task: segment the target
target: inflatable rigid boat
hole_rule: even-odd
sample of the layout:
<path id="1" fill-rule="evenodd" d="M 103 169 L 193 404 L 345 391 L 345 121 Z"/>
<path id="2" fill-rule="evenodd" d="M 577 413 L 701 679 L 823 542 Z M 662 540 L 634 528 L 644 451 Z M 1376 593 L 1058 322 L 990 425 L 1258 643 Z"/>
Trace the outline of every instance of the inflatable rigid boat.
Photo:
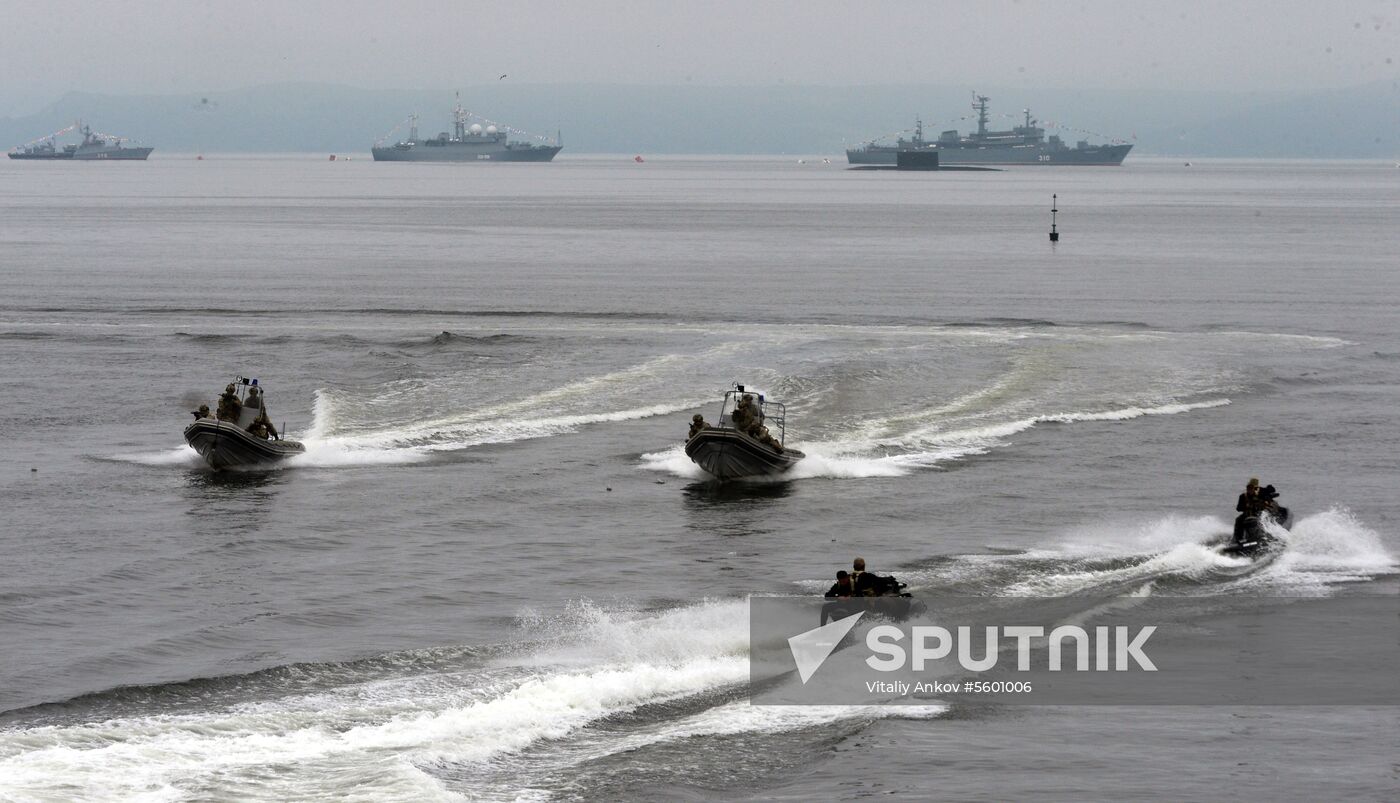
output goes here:
<path id="1" fill-rule="evenodd" d="M 297 441 L 262 437 L 249 430 L 264 414 L 265 406 L 252 407 L 240 406 L 237 420 L 222 420 L 211 417 L 202 417 L 196 412 L 196 420 L 186 427 L 183 434 L 186 441 L 213 469 L 268 467 L 305 451 L 304 445 Z M 257 387 L 257 381 L 238 377 L 234 384 L 240 404 L 246 403 L 248 388 Z"/>
<path id="2" fill-rule="evenodd" d="M 716 426 L 700 423 L 701 428 L 687 440 L 683 449 L 690 459 L 711 475 L 722 480 L 781 475 L 806 456 L 803 452 L 785 447 L 785 405 L 764 399 L 763 394 L 746 392 L 742 384 L 725 394 Z M 774 427 L 776 436 L 768 432 L 768 426 Z"/>

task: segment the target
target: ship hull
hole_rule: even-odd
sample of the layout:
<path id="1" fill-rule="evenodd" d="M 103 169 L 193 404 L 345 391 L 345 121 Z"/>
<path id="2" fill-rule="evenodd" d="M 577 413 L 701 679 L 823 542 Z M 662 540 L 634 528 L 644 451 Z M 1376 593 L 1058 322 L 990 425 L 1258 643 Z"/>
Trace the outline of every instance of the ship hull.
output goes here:
<path id="1" fill-rule="evenodd" d="M 185 441 L 214 469 L 246 468 L 266 467 L 279 463 L 288 458 L 305 452 L 305 447 L 299 442 L 287 440 L 268 440 L 259 438 L 234 424 L 210 419 L 200 419 L 189 425 L 184 432 Z"/>
<path id="2" fill-rule="evenodd" d="M 749 477 L 782 475 L 806 455 L 794 448 L 780 451 L 727 427 L 716 427 L 702 430 L 686 442 L 684 449 L 688 457 L 708 473 L 721 480 L 737 479 Z"/>
<path id="3" fill-rule="evenodd" d="M 1032 146 L 988 147 L 922 147 L 919 152 L 936 152 L 939 156 L 940 164 L 945 166 L 964 165 L 1008 166 L 1023 165 L 1058 166 L 1120 166 L 1133 146 L 1129 144 L 1097 146 L 1086 148 L 1066 148 L 1060 149 Z M 854 165 L 895 165 L 900 148 L 879 145 L 847 150 L 848 163 Z"/>
<path id="4" fill-rule="evenodd" d="M 466 163 L 495 162 L 549 162 L 562 150 L 562 146 L 501 147 L 497 146 L 478 147 L 471 144 L 460 144 L 450 143 L 446 145 L 433 146 L 418 144 L 408 148 L 396 146 L 375 147 L 371 150 L 374 161 Z"/>
<path id="5" fill-rule="evenodd" d="M 76 161 L 145 161 L 154 148 L 150 147 L 137 147 L 133 148 L 121 148 L 87 151 L 80 150 L 74 153 L 71 158 Z"/>
<path id="6" fill-rule="evenodd" d="M 142 148 L 126 148 L 98 151 L 83 152 L 33 153 L 8 153 L 10 159 L 23 160 L 54 160 L 77 161 L 145 161 L 154 148 L 144 147 Z"/>

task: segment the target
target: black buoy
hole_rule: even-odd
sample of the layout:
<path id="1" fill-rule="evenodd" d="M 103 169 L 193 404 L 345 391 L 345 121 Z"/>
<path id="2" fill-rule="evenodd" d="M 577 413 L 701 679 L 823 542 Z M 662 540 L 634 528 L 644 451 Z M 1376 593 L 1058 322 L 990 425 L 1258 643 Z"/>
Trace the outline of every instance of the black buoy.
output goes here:
<path id="1" fill-rule="evenodd" d="M 1057 194 L 1052 194 L 1052 227 L 1048 237 L 1051 242 L 1058 242 L 1059 238 L 1059 234 L 1057 231 L 1056 221 L 1057 209 Z"/>

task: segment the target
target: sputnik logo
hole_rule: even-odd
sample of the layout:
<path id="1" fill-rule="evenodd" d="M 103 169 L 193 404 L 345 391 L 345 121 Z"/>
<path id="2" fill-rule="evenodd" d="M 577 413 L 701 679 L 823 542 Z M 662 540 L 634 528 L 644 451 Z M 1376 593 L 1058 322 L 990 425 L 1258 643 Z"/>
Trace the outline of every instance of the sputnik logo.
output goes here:
<path id="1" fill-rule="evenodd" d="M 801 682 L 805 685 L 863 615 L 864 611 L 832 622 L 788 639 L 789 646 L 798 670 Z"/>

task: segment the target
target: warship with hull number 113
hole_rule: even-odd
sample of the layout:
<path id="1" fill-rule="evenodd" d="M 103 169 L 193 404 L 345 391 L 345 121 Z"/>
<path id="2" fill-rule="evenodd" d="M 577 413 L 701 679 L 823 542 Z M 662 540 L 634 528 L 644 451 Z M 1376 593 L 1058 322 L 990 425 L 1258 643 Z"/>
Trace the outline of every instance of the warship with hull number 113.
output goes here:
<path id="1" fill-rule="evenodd" d="M 485 126 L 479 123 L 468 124 L 469 113 L 461 105 L 459 100 L 453 111 L 454 132 L 450 135 L 445 131 L 430 139 L 419 139 L 416 114 L 409 119 L 410 125 L 409 137 L 392 145 L 377 143 L 372 149 L 373 160 L 378 161 L 447 162 L 549 162 L 563 149 L 558 136 L 554 144 L 538 144 L 509 140 L 502 126 L 488 121 Z"/>

